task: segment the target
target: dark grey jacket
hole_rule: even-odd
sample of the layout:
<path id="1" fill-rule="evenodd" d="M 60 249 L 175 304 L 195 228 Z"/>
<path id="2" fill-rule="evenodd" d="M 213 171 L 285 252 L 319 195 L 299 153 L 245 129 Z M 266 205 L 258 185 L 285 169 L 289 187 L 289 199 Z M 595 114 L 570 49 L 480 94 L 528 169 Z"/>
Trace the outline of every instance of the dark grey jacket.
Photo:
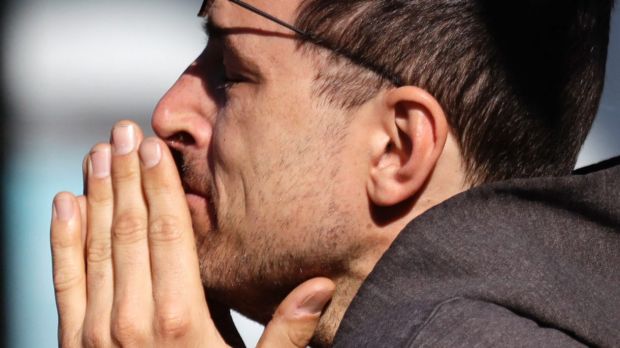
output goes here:
<path id="1" fill-rule="evenodd" d="M 335 340 L 335 347 L 566 347 L 587 346 L 620 347 L 620 165 L 586 175 L 574 175 L 569 177 L 519 180 L 489 185 L 468 191 L 434 208 L 412 222 L 398 237 L 365 282 L 346 313 Z"/>

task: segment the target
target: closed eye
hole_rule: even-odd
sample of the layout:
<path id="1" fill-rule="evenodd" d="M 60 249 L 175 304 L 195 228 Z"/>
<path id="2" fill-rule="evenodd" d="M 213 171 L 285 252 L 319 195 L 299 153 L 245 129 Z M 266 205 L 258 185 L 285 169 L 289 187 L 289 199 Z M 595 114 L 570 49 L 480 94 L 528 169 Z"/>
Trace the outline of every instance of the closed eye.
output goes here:
<path id="1" fill-rule="evenodd" d="M 228 92 L 234 87 L 239 84 L 244 82 L 244 80 L 229 77 L 225 76 L 222 82 L 218 88 L 219 89 Z"/>

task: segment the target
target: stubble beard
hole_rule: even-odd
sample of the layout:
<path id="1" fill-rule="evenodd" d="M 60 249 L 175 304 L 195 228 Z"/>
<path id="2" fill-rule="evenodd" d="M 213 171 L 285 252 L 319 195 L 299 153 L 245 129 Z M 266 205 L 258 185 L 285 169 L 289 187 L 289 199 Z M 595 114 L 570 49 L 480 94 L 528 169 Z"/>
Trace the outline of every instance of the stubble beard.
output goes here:
<path id="1" fill-rule="evenodd" d="M 349 271 L 349 264 L 361 251 L 361 246 L 354 242 L 351 233 L 351 220 L 339 206 L 334 197 L 327 203 L 317 217 L 305 225 L 296 224 L 294 217 L 275 219 L 268 217 L 263 218 L 270 224 L 258 223 L 255 229 L 244 231 L 237 226 L 243 226 L 238 219 L 231 216 L 222 215 L 215 207 L 213 194 L 209 194 L 207 210 L 215 212 L 212 226 L 194 226 L 199 257 L 201 276 L 208 298 L 237 311 L 260 323 L 265 324 L 270 320 L 276 308 L 293 289 L 306 280 L 319 276 L 334 279 L 343 277 Z M 259 226 L 278 226 L 268 230 Z"/>
<path id="2" fill-rule="evenodd" d="M 212 227 L 205 224 L 194 227 L 196 233 L 201 275 L 208 297 L 263 324 L 270 320 L 276 308 L 293 289 L 306 280 L 320 276 L 335 280 L 346 279 L 351 271 L 351 263 L 362 255 L 367 245 L 359 233 L 361 229 L 343 204 L 335 188 L 338 184 L 339 161 L 334 159 L 342 144 L 336 140 L 327 149 L 336 149 L 326 158 L 320 155 L 325 152 L 317 151 L 317 158 L 306 162 L 307 168 L 301 168 L 298 162 L 292 163 L 288 168 L 266 173 L 265 178 L 279 177 L 289 186 L 303 189 L 276 192 L 272 190 L 287 185 L 256 185 L 260 188 L 272 187 L 271 192 L 262 192 L 268 197 L 286 197 L 287 202 L 278 207 L 295 206 L 299 213 L 315 217 L 301 222 L 295 212 L 287 214 L 279 213 L 277 207 L 264 207 L 265 214 L 249 228 L 244 228 L 239 218 L 223 214 L 217 208 L 214 186 L 209 187 L 206 212 L 197 212 L 201 214 L 211 214 Z M 338 307 L 330 305 L 327 310 L 330 315 L 319 325 L 319 331 L 324 331 L 317 342 L 320 347 L 330 341 L 348 304 L 346 300 L 342 303 L 335 303 Z M 313 179 L 292 182 L 284 176 Z M 338 135 L 326 139 L 339 139 Z M 214 185 L 211 177 L 208 184 Z"/>
<path id="3" fill-rule="evenodd" d="M 323 228 L 321 232 L 309 227 L 298 227 L 296 234 L 313 235 L 317 236 L 316 240 L 306 240 L 295 245 L 288 244 L 273 234 L 258 230 L 249 231 L 245 236 L 238 231 L 232 230 L 224 223 L 217 229 L 205 233 L 199 244 L 199 255 L 201 276 L 208 297 L 233 309 L 265 325 L 270 320 L 277 307 L 292 290 L 306 280 L 320 276 L 334 279 L 347 273 L 348 263 L 354 251 L 338 246 L 338 235 L 342 235 L 342 226 L 338 225 Z M 323 235 L 328 241 L 322 241 L 318 235 Z M 222 217 L 217 221 L 232 221 Z M 329 241 L 329 236 L 335 237 Z"/>

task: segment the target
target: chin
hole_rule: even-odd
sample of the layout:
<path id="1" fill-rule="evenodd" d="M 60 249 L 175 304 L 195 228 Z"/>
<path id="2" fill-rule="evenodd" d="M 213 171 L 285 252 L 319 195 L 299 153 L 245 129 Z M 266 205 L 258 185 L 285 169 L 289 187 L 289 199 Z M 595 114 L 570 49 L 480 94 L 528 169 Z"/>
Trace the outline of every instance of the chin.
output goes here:
<path id="1" fill-rule="evenodd" d="M 250 292 L 247 287 L 239 288 L 230 288 L 224 289 L 205 286 L 207 298 L 211 298 L 217 302 L 224 305 L 259 323 L 265 325 L 272 319 L 273 315 L 279 304 L 283 301 L 284 297 L 274 298 L 273 294 L 259 293 L 254 291 Z"/>
<path id="2" fill-rule="evenodd" d="M 206 238 L 206 245 L 210 246 L 207 252 L 201 255 L 201 275 L 208 297 L 262 324 L 266 324 L 271 320 L 276 309 L 291 291 L 304 281 L 314 276 L 295 272 L 290 268 L 280 268 L 276 271 L 267 273 L 265 269 L 275 270 L 271 267 L 264 267 L 260 262 L 265 260 L 251 257 L 245 258 L 241 257 L 232 250 L 225 247 L 231 244 L 220 244 L 226 240 Z M 293 269 L 299 270 L 299 266 Z"/>

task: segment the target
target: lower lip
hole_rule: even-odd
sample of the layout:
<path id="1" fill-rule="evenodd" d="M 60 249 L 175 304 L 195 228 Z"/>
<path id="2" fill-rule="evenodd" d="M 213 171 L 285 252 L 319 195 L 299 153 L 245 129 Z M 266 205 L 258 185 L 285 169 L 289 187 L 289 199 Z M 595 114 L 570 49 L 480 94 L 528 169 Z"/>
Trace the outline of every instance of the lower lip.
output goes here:
<path id="1" fill-rule="evenodd" d="M 197 207 L 200 205 L 204 206 L 205 204 L 206 206 L 206 198 L 196 194 L 188 193 L 185 195 L 187 201 L 190 206 L 194 206 Z"/>
<path id="2" fill-rule="evenodd" d="M 213 221 L 211 221 L 210 212 L 207 199 L 204 197 L 196 194 L 186 193 L 186 198 L 189 210 L 192 217 L 192 222 L 196 231 L 210 231 L 213 227 Z"/>

